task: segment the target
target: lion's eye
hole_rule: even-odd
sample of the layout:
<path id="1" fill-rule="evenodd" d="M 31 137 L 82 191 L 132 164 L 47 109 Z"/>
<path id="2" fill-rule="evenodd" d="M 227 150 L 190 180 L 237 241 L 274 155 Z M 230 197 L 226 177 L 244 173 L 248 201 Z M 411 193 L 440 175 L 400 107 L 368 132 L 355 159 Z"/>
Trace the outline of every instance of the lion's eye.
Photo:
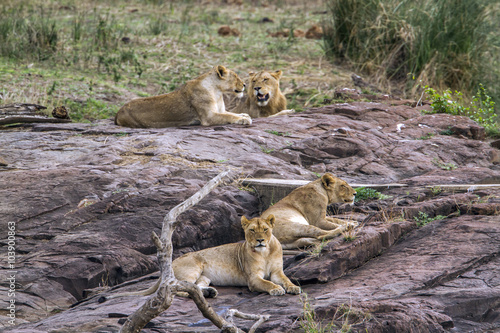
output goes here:
<path id="1" fill-rule="evenodd" d="M 269 230 L 266 228 L 265 227 L 264 232 L 267 232 Z"/>
<path id="2" fill-rule="evenodd" d="M 249 230 L 253 233 L 255 233 L 255 230 L 253 229 Z"/>
<path id="3" fill-rule="evenodd" d="M 263 81 L 266 82 L 268 81 L 268 78 L 264 78 Z"/>

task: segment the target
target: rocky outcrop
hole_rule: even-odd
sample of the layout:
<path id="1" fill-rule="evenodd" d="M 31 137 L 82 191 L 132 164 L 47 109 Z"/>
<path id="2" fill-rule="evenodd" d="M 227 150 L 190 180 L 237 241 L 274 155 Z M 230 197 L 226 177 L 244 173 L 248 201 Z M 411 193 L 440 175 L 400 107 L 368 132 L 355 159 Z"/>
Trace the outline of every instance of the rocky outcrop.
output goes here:
<path id="1" fill-rule="evenodd" d="M 117 298 L 98 305 L 95 291 L 129 281 L 114 292 L 145 288 L 152 283 L 157 270 L 155 248 L 150 238 L 151 231 L 159 232 L 164 214 L 197 191 L 203 184 L 222 170 L 232 169 L 233 181 L 219 187 L 192 209 L 182 214 L 173 238 L 175 255 L 243 239 L 239 221 L 241 214 L 251 218 L 261 213 L 258 193 L 234 180 L 238 178 L 271 178 L 311 180 L 327 170 L 352 183 L 382 183 L 397 182 L 407 186 L 381 190 L 387 197 L 360 201 L 352 207 L 332 206 L 332 214 L 362 222 L 349 243 L 340 236 L 319 250 L 285 256 L 285 273 L 301 285 L 307 295 L 275 297 L 249 292 L 247 288 L 219 288 L 220 296 L 210 302 L 221 313 L 232 307 L 244 312 L 270 314 L 272 318 L 261 326 L 260 332 L 299 332 L 305 308 L 315 312 L 315 321 L 350 326 L 354 332 L 458 332 L 499 329 L 500 291 L 498 253 L 500 241 L 500 189 L 469 186 L 456 190 L 439 184 L 500 184 L 500 152 L 485 139 L 483 128 L 467 118 L 420 112 L 429 106 L 417 107 L 406 101 L 385 100 L 332 105 L 288 116 L 255 119 L 252 126 L 187 127 L 162 129 L 129 129 L 113 125 L 111 120 L 92 124 L 40 124 L 0 129 L 0 154 L 8 163 L 0 164 L 0 213 L 2 225 L 15 225 L 15 276 L 16 326 L 9 325 L 8 298 L 1 297 L 1 323 L 5 332 L 115 332 L 120 328 L 119 319 L 133 312 L 146 298 L 137 297 Z M 191 301 L 177 297 L 171 308 L 153 321 L 145 332 L 217 332 L 216 328 L 204 319 Z M 0 293 L 7 296 L 11 283 L 1 282 Z M 247 330 L 252 324 L 241 321 L 239 325 Z M 4 249 L 8 242 L 6 232 L 1 242 Z M 3 274 L 11 271 L 2 266 Z"/>

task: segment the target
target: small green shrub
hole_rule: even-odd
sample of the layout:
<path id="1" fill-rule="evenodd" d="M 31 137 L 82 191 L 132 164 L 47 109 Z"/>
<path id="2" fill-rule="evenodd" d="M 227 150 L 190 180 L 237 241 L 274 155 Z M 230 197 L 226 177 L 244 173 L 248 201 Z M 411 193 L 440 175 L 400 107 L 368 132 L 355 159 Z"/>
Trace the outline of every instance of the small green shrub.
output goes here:
<path id="1" fill-rule="evenodd" d="M 462 93 L 458 91 L 452 92 L 449 88 L 440 94 L 434 89 L 426 85 L 424 88 L 425 93 L 427 94 L 432 103 L 431 107 L 434 113 L 444 113 L 454 115 L 466 116 L 475 121 L 479 124 L 485 127 L 486 131 L 491 135 L 497 133 L 499 128 L 498 117 L 495 112 L 495 103 L 489 95 L 487 91 L 481 83 L 478 89 L 476 95 L 472 97 L 472 101 L 468 103 L 465 101 Z"/>
<path id="2" fill-rule="evenodd" d="M 355 189 L 356 191 L 356 195 L 355 200 L 356 202 L 364 200 L 373 199 L 374 199 L 382 200 L 387 199 L 392 197 L 383 194 L 379 192 L 374 189 L 365 187 L 360 187 Z"/>
<path id="3" fill-rule="evenodd" d="M 414 217 L 414 219 L 419 227 L 425 226 L 427 224 L 433 221 L 438 220 L 445 219 L 446 217 L 447 216 L 438 215 L 434 217 L 429 217 L 427 213 L 420 211 L 417 216 Z"/>

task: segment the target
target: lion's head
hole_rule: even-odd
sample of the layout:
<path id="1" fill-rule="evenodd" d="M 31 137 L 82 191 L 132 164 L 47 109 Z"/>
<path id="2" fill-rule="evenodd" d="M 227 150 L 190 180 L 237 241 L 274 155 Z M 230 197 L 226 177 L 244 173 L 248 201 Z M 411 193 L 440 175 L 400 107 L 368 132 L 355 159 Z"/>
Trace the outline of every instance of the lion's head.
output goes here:
<path id="1" fill-rule="evenodd" d="M 275 224 L 275 218 L 273 215 L 269 215 L 267 219 L 264 219 L 259 217 L 249 220 L 243 215 L 241 219 L 241 223 L 245 233 L 245 238 L 246 242 L 250 245 L 253 250 L 258 252 L 266 249 L 267 248 L 272 237 L 272 230 Z"/>
<path id="2" fill-rule="evenodd" d="M 254 99 L 257 105 L 262 107 L 267 105 L 271 99 L 279 93 L 279 80 L 283 72 L 279 70 L 280 71 L 271 72 L 263 71 L 256 73 L 249 73 L 249 94 L 250 98 Z"/>
<path id="3" fill-rule="evenodd" d="M 329 173 L 325 173 L 322 177 L 321 180 L 323 188 L 326 190 L 328 197 L 329 204 L 336 203 L 346 203 L 353 204 L 355 198 L 356 192 L 348 183 L 343 180 L 336 177 Z"/>
<path id="4" fill-rule="evenodd" d="M 217 65 L 214 69 L 216 73 L 219 80 L 219 87 L 222 91 L 231 92 L 235 93 L 239 99 L 244 96 L 245 85 L 243 81 L 234 71 L 228 69 L 221 65 Z"/>

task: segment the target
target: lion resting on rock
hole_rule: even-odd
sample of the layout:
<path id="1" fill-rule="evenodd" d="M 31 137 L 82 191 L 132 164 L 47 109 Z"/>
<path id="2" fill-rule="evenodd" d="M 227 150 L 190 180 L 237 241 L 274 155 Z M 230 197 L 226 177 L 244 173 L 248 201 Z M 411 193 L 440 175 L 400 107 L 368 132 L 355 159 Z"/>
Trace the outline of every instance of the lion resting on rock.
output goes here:
<path id="1" fill-rule="evenodd" d="M 167 94 L 144 98 L 135 99 L 125 104 L 117 113 L 115 117 L 115 125 L 138 128 L 150 127 L 155 128 L 194 125 L 201 125 L 206 126 L 226 124 L 241 124 L 248 125 L 252 123 L 249 114 L 234 114 L 226 111 L 223 96 L 223 92 L 232 92 L 242 97 L 245 87 L 244 83 L 234 72 L 219 65 L 207 73 L 187 82 L 177 90 Z"/>
<path id="2" fill-rule="evenodd" d="M 248 286 L 250 291 L 265 292 L 271 295 L 282 295 L 286 293 L 295 294 L 301 294 L 301 289 L 290 281 L 283 272 L 282 247 L 272 232 L 275 222 L 274 215 L 268 215 L 267 219 L 255 218 L 248 220 L 242 215 L 241 223 L 245 233 L 245 242 L 228 244 L 220 246 L 186 254 L 174 260 L 173 265 L 174 274 L 178 280 L 183 280 L 195 283 L 201 288 L 205 296 L 217 296 L 217 291 L 208 285 L 223 286 Z"/>
<path id="3" fill-rule="evenodd" d="M 249 73 L 249 87 L 246 99 L 243 99 L 239 101 L 231 101 L 232 104 L 236 104 L 231 110 L 231 112 L 238 113 L 247 113 L 253 118 L 264 117 L 268 117 L 294 113 L 295 111 L 286 109 L 287 105 L 286 98 L 281 91 L 279 85 L 279 81 L 283 71 L 267 72 L 269 71 L 261 71 L 256 73 Z"/>
<path id="4" fill-rule="evenodd" d="M 338 219 L 326 216 L 327 206 L 334 203 L 346 203 L 353 204 L 356 191 L 344 181 L 336 177 L 329 173 L 326 173 L 320 178 L 296 189 L 284 198 L 266 210 L 261 217 L 266 218 L 272 216 L 276 216 L 276 225 L 272 232 L 281 243 L 283 249 L 291 249 L 305 247 L 312 245 L 320 244 L 323 240 L 331 239 L 337 236 L 345 230 L 356 226 L 358 222 L 348 222 Z"/>
<path id="5" fill-rule="evenodd" d="M 245 233 L 245 241 L 241 243 L 231 243 L 194 252 L 187 253 L 173 261 L 172 266 L 176 279 L 197 284 L 205 297 L 217 297 L 217 290 L 209 285 L 222 286 L 247 286 L 252 291 L 265 292 L 271 295 L 300 294 L 301 288 L 293 284 L 283 272 L 283 261 L 281 244 L 272 233 L 275 223 L 274 215 L 268 215 L 267 219 L 257 218 L 249 220 L 242 216 L 241 223 Z M 140 292 L 128 292 L 99 298 L 100 304 L 108 299 L 124 296 L 145 296 L 153 293 L 159 288 L 160 279 L 156 284 L 148 289 Z M 179 296 L 187 296 L 185 292 L 180 292 Z"/>

